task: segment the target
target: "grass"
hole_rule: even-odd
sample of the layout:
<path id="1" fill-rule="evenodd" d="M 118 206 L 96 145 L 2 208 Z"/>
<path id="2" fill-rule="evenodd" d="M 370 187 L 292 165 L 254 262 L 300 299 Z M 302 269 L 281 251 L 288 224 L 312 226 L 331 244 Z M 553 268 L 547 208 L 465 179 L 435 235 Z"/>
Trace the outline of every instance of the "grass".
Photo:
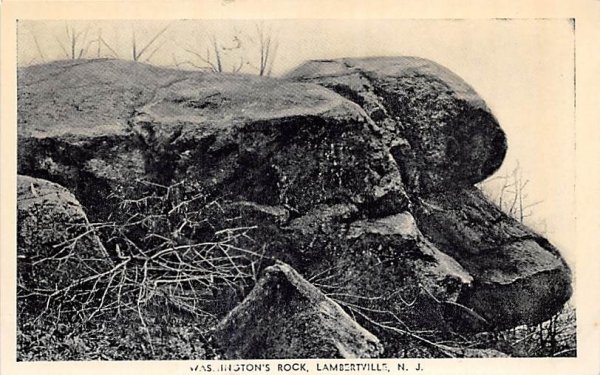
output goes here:
<path id="1" fill-rule="evenodd" d="M 179 311 L 175 312 L 162 309 L 151 314 L 147 312 L 152 317 L 147 317 L 148 331 L 140 325 L 136 313 L 125 313 L 119 316 L 95 318 L 87 322 L 69 320 L 64 317 L 57 321 L 50 313 L 43 320 L 35 320 L 21 321 L 18 327 L 17 353 L 19 361 L 122 360 L 164 360 L 187 359 L 212 359 L 218 356 L 207 340 L 205 328 L 213 324 L 209 319 L 203 321 Z"/>

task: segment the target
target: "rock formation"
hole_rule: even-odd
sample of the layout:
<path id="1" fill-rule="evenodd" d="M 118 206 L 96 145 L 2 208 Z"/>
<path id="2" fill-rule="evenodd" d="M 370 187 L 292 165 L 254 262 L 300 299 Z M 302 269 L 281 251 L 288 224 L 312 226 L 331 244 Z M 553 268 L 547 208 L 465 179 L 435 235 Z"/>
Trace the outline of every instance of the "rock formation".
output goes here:
<path id="1" fill-rule="evenodd" d="M 86 216 L 79 202 L 68 190 L 61 186 L 42 179 L 19 175 L 17 179 L 17 203 L 18 289 L 19 295 L 35 294 L 34 290 L 59 290 L 68 286 L 72 280 L 87 276 L 87 269 L 95 269 L 99 272 L 106 271 L 109 261 L 97 237 L 92 233 Z M 39 298 L 37 302 L 45 303 L 47 298 Z M 87 268 L 82 266 L 83 262 L 87 264 Z"/>
<path id="2" fill-rule="evenodd" d="M 471 308 L 485 319 L 484 327 L 508 328 L 525 322 L 532 323 L 548 319 L 571 295 L 570 271 L 556 249 L 546 240 L 506 215 L 483 197 L 473 184 L 482 181 L 500 166 L 506 151 L 505 137 L 492 113 L 475 91 L 458 76 L 436 63 L 416 57 L 391 57 L 387 58 L 347 59 L 307 62 L 288 74 L 287 79 L 320 84 L 359 104 L 384 131 L 387 146 L 397 163 L 420 230 L 443 252 L 453 257 L 475 279 L 469 287 L 462 290 L 456 302 Z M 471 327 L 480 325 L 469 321 Z"/>
<path id="3" fill-rule="evenodd" d="M 485 103 L 471 87 L 451 71 L 431 61 L 415 57 L 374 58 L 309 61 L 287 74 L 289 80 L 316 83 L 329 88 L 361 106 L 380 127 L 385 135 L 386 143 L 403 173 L 403 182 L 411 191 L 443 191 L 452 186 L 467 186 L 480 181 L 491 174 L 500 166 L 506 151 L 506 139 L 495 118 Z"/>
<path id="4" fill-rule="evenodd" d="M 281 263 L 265 269 L 263 276 L 243 302 L 238 305 L 215 329 L 215 339 L 228 359 L 283 359 L 306 358 L 376 358 L 382 353 L 383 348 L 375 336 L 360 326 L 339 306 L 287 265 Z"/>
<path id="5" fill-rule="evenodd" d="M 208 189 L 226 198 L 245 199 L 268 205 L 285 205 L 301 213 L 322 202 L 344 202 L 377 207 L 377 203 L 401 206 L 406 203 L 403 189 L 392 158 L 382 147 L 379 138 L 373 136 L 373 124 L 359 106 L 319 86 L 253 77 L 174 71 L 121 61 L 65 62 L 25 69 L 19 76 L 19 170 L 24 174 L 47 176 L 73 190 L 94 215 L 101 215 L 106 198 L 112 192 L 132 189 L 135 180 L 148 180 L 165 184 L 185 178 L 202 180 Z M 39 100 L 53 104 L 36 105 Z"/>
<path id="6" fill-rule="evenodd" d="M 543 321 L 556 312 L 571 295 L 570 272 L 557 250 L 545 240 L 489 203 L 473 185 L 489 176 L 501 165 L 508 143 L 490 109 L 468 84 L 448 70 L 432 62 L 412 57 L 309 61 L 282 79 L 172 70 L 117 60 L 80 60 L 33 66 L 19 70 L 18 173 L 58 182 L 73 192 L 91 218 L 104 221 L 118 209 L 118 197 L 134 197 L 147 185 L 166 187 L 182 181 L 192 182 L 206 197 L 222 200 L 221 213 L 241 226 L 256 226 L 251 240 L 241 238 L 239 245 L 272 260 L 286 262 L 302 276 L 287 267 L 271 268 L 250 295 L 222 324 L 222 328 L 249 322 L 242 314 L 260 312 L 268 301 L 287 299 L 270 284 L 284 285 L 294 292 L 294 312 L 277 305 L 271 307 L 279 314 L 319 314 L 314 311 L 315 286 L 336 302 L 377 335 L 386 335 L 378 322 L 401 315 L 403 325 L 451 331 L 490 330 Z M 263 352 L 251 352 L 237 345 L 232 357 L 288 355 L 281 348 L 265 347 Z M 292 345 L 287 337 L 276 345 Z M 234 335 L 230 339 L 239 343 L 245 339 Z M 307 348 L 306 357 L 315 354 L 314 348 Z M 325 344 L 328 355 L 336 351 Z"/>

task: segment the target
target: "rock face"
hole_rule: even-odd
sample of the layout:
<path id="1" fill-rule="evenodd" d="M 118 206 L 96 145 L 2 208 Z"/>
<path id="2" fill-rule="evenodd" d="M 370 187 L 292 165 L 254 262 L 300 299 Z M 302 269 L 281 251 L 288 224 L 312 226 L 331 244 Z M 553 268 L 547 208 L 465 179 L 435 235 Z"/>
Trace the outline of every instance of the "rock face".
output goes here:
<path id="1" fill-rule="evenodd" d="M 172 70 L 116 60 L 63 61 L 19 70 L 19 173 L 45 178 L 70 188 L 93 220 L 103 220 L 118 209 L 116 197 L 134 197 L 147 185 L 164 187 L 183 181 L 193 182 L 206 197 L 223 201 L 220 212 L 238 226 L 255 226 L 251 241 L 241 237 L 239 246 L 287 263 L 366 325 L 372 319 L 389 320 L 390 316 L 402 316 L 408 326 L 449 330 L 489 330 L 542 321 L 560 309 L 571 293 L 570 272 L 555 247 L 494 207 L 472 186 L 498 169 L 506 151 L 506 139 L 494 116 L 474 90 L 453 73 L 432 62 L 412 57 L 310 61 L 289 74 L 287 80 Z M 297 276 L 284 268 L 271 270 L 251 297 L 263 304 L 270 298 L 285 300 L 270 284 L 285 285 L 303 301 L 289 311 L 278 305 L 268 308 L 290 317 L 309 308 L 311 299 L 300 292 Z M 232 356 L 261 356 L 267 353 L 249 353 L 247 348 Z"/>
<path id="2" fill-rule="evenodd" d="M 482 180 L 493 173 L 501 164 L 506 151 L 506 139 L 496 120 L 484 102 L 470 86 L 449 70 L 431 61 L 414 57 L 346 59 L 305 62 L 286 76 L 291 80 L 317 83 L 331 89 L 362 106 L 367 113 L 385 132 L 387 143 L 403 172 L 404 182 L 413 190 L 438 191 L 456 185 L 469 185 Z"/>
<path id="3" fill-rule="evenodd" d="M 556 248 L 547 241 L 504 213 L 484 198 L 481 192 L 474 188 L 424 197 L 416 211 L 423 230 L 429 239 L 459 262 L 475 279 L 471 288 L 464 289 L 456 301 L 479 312 L 493 328 L 506 328 L 525 323 L 536 323 L 550 318 L 559 306 L 569 299 L 572 293 L 570 271 Z"/>
<path id="4" fill-rule="evenodd" d="M 449 70 L 431 61 L 414 57 L 387 57 L 383 58 L 345 59 L 307 62 L 286 75 L 290 80 L 320 84 L 359 104 L 384 132 L 385 143 L 400 169 L 405 189 L 410 197 L 410 210 L 416 217 L 419 229 L 440 250 L 455 259 L 473 279 L 472 283 L 461 290 L 454 306 L 448 305 L 449 315 L 455 310 L 459 314 L 464 329 L 495 329 L 542 321 L 554 314 L 571 295 L 570 271 L 556 249 L 544 239 L 503 213 L 487 200 L 472 185 L 486 178 L 500 166 L 506 151 L 506 139 L 491 111 L 471 87 Z M 465 320 L 465 313 L 472 318 Z"/>
<path id="5" fill-rule="evenodd" d="M 85 276 L 88 269 L 81 265 L 85 262 L 91 268 L 102 270 L 108 265 L 108 260 L 102 251 L 97 237 L 90 233 L 87 218 L 80 204 L 68 190 L 54 183 L 41 179 L 24 176 L 17 176 L 17 202 L 18 212 L 17 229 L 19 295 L 31 293 L 33 289 L 60 289 L 77 278 Z"/>
<path id="6" fill-rule="evenodd" d="M 296 219 L 284 228 L 294 240 L 289 245 L 308 260 L 308 266 L 303 269 L 321 289 L 330 293 L 344 306 L 360 315 L 367 309 L 385 311 L 401 316 L 411 325 L 440 328 L 443 317 L 442 305 L 421 310 L 417 307 L 431 296 L 443 300 L 456 300 L 459 291 L 471 284 L 472 278 L 454 259 L 441 252 L 422 235 L 410 213 L 405 211 L 395 215 L 374 219 L 357 220 L 343 225 L 335 224 L 337 219 L 322 212 Z M 321 223 L 318 228 L 311 227 L 311 223 Z"/>
<path id="7" fill-rule="evenodd" d="M 127 125 L 136 107 L 152 97 L 155 87 L 167 84 L 178 77 L 175 73 L 157 74 L 157 70 L 148 65 L 139 65 L 134 69 L 128 69 L 128 63 L 120 61 L 99 61 L 77 60 L 34 66 L 18 70 L 18 173 L 45 178 L 57 182 L 73 191 L 92 216 L 107 216 L 112 192 L 121 191 L 136 180 L 144 178 L 144 162 L 142 152 L 133 146 L 132 137 Z M 125 186 L 121 181 L 128 181 Z"/>
<path id="8" fill-rule="evenodd" d="M 136 180 L 167 185 L 186 178 L 202 181 L 207 189 L 229 199 L 242 199 L 270 205 L 285 205 L 300 213 L 321 202 L 343 202 L 374 207 L 391 204 L 401 206 L 407 203 L 393 158 L 382 148 L 380 138 L 374 135 L 374 126 L 359 106 L 319 86 L 245 76 L 233 76 L 166 70 L 124 61 L 93 60 L 77 64 L 64 62 L 26 69 L 19 74 L 19 171 L 24 174 L 44 176 L 60 182 L 73 190 L 93 214 L 102 216 L 108 194 L 134 189 Z M 120 103 L 113 108 L 107 108 L 97 102 Z M 75 83 L 86 91 L 72 90 Z M 55 103 L 37 106 L 38 101 Z"/>
<path id="9" fill-rule="evenodd" d="M 376 337 L 356 323 L 342 308 L 305 280 L 295 271 L 287 265 L 281 263 L 265 269 L 263 276 L 243 302 L 230 312 L 215 330 L 214 337 L 229 359 L 282 359 L 305 358 L 375 358 L 382 354 L 383 348 Z"/>
<path id="10" fill-rule="evenodd" d="M 444 305 L 422 306 L 424 310 L 417 308 L 433 297 L 440 300 L 456 301 L 461 290 L 470 286 L 473 279 L 453 258 L 438 250 L 419 230 L 411 213 L 407 211 L 379 218 L 361 218 L 359 211 L 354 205 L 319 206 L 300 217 L 284 219 L 289 216 L 284 208 L 261 206 L 244 202 L 237 202 L 223 207 L 225 217 L 236 217 L 235 226 L 258 226 L 252 233 L 252 240 L 240 243 L 242 248 L 252 248 L 257 238 L 264 256 L 287 262 L 333 299 L 359 316 L 367 310 L 381 311 L 384 315 L 395 314 L 403 317 L 411 325 L 440 329 L 444 324 Z"/>

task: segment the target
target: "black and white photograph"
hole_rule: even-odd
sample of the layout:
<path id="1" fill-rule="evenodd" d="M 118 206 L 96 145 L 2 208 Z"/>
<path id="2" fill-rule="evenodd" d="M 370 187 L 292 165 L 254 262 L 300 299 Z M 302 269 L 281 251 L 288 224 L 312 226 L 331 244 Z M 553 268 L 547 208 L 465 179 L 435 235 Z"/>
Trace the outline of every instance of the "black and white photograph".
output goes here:
<path id="1" fill-rule="evenodd" d="M 283 373 L 282 367 L 259 360 L 287 360 L 292 371 L 309 371 L 302 360 L 350 360 L 346 362 L 311 362 L 310 372 L 403 372 L 402 360 L 577 359 L 579 335 L 576 263 L 586 260 L 577 255 L 576 164 L 576 18 L 528 18 L 350 19 L 253 17 L 213 18 L 80 17 L 16 19 L 15 125 L 16 141 L 14 332 L 1 332 L 13 337 L 16 364 L 133 361 L 189 361 L 192 372 Z M 235 0 L 214 2 L 221 8 L 236 7 Z M 371 360 L 397 360 L 392 367 Z"/>

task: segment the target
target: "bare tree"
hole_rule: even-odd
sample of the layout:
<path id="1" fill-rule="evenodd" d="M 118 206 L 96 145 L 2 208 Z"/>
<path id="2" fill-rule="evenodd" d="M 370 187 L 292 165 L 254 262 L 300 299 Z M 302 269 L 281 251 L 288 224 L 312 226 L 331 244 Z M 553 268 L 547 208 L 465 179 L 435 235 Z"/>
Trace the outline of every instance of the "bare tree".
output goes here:
<path id="1" fill-rule="evenodd" d="M 209 69 L 214 72 L 221 73 L 227 71 L 229 67 L 232 73 L 239 73 L 244 66 L 245 60 L 243 54 L 235 55 L 241 51 L 242 43 L 237 31 L 236 31 L 232 39 L 231 45 L 226 45 L 219 40 L 214 33 L 208 36 L 208 41 L 204 54 L 192 48 L 184 48 L 184 50 L 194 56 L 196 62 L 190 60 L 180 63 L 189 65 L 201 69 Z"/>
<path id="2" fill-rule="evenodd" d="M 258 46 L 259 54 L 259 59 L 258 66 L 251 65 L 258 71 L 258 76 L 268 76 L 271 74 L 273 63 L 277 54 L 278 44 L 278 40 L 274 37 L 272 28 L 267 26 L 263 23 L 257 23 L 255 26 L 255 32 L 256 34 L 254 38 L 250 36 L 249 38 L 251 42 Z"/>
<path id="3" fill-rule="evenodd" d="M 34 34 L 32 34 L 33 39 L 38 53 L 41 61 L 44 62 L 45 60 L 45 58 L 44 53 L 43 53 L 36 35 Z"/>
<path id="4" fill-rule="evenodd" d="M 66 41 L 61 40 L 57 35 L 55 37 L 65 55 L 69 59 L 79 59 L 85 57 L 87 50 L 86 45 L 88 45 L 87 40 L 89 30 L 89 26 L 82 30 L 78 30 L 73 26 L 66 23 L 65 28 Z"/>
<path id="5" fill-rule="evenodd" d="M 102 29 L 98 28 L 96 32 L 96 38 L 92 39 L 87 37 L 93 34 L 91 25 L 87 25 L 86 29 L 79 30 L 75 27 L 67 23 L 65 26 L 65 33 L 60 35 L 54 35 L 65 58 L 74 60 L 88 57 L 90 56 L 98 58 L 108 55 L 108 56 L 118 58 L 118 54 L 106 41 L 102 36 Z M 36 33 L 31 31 L 32 38 L 37 52 L 37 56 L 30 60 L 28 64 L 38 61 L 43 63 L 52 60 L 53 56 L 45 54 Z M 90 53 L 90 49 L 94 46 L 96 47 L 96 54 Z M 103 48 L 109 52 L 104 53 Z"/>
<path id="6" fill-rule="evenodd" d="M 138 45 L 138 41 L 136 35 L 135 28 L 132 29 L 132 50 L 131 48 L 133 62 L 134 61 L 147 61 L 164 45 L 164 41 L 156 46 L 153 50 L 150 50 L 151 47 L 155 45 L 160 36 L 166 32 L 170 25 L 168 25 L 153 35 L 153 37 L 146 43 L 141 46 Z M 142 60 L 142 56 L 144 59 Z"/>
<path id="7" fill-rule="evenodd" d="M 99 58 L 103 56 L 102 52 L 102 48 L 103 46 L 110 52 L 111 56 L 111 57 L 118 58 L 118 54 L 106 41 L 102 36 L 102 30 L 100 27 L 97 32 L 97 38 L 93 40 L 90 41 L 88 47 L 86 48 L 90 48 L 94 43 L 96 46 L 96 58 Z"/>
<path id="8" fill-rule="evenodd" d="M 532 203 L 528 203 L 528 198 L 527 187 L 529 183 L 529 179 L 524 178 L 522 170 L 518 162 L 511 173 L 505 175 L 497 176 L 488 180 L 480 186 L 489 199 L 496 203 L 501 210 L 512 217 L 523 223 L 527 218 L 531 216 L 531 208 L 541 203 L 541 201 L 537 201 Z M 502 181 L 499 187 L 494 186 L 498 180 Z"/>
<path id="9" fill-rule="evenodd" d="M 260 76 L 267 76 L 271 73 L 278 46 L 278 41 L 273 35 L 272 28 L 268 27 L 263 23 L 257 23 L 253 32 L 247 32 L 234 28 L 232 36 L 222 36 L 218 37 L 213 33 L 206 38 L 204 52 L 196 48 L 183 47 L 185 51 L 193 56 L 193 59 L 182 61 L 173 58 L 175 66 L 188 65 L 200 69 L 208 69 L 219 73 L 227 71 L 235 73 L 241 72 L 247 65 Z"/>

